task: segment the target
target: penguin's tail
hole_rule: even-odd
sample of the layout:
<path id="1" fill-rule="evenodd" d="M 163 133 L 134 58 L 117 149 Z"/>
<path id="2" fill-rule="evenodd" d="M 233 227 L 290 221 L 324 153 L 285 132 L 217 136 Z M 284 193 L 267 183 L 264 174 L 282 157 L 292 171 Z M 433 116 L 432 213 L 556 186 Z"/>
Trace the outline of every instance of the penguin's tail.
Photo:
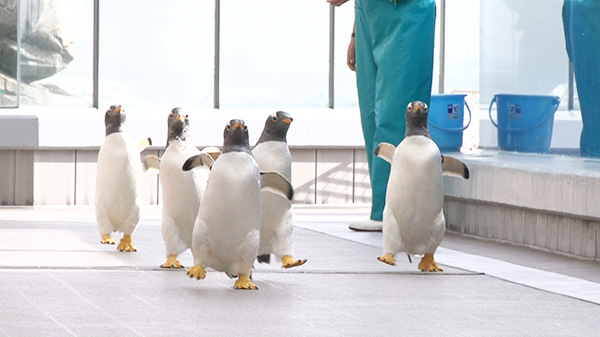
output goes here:
<path id="1" fill-rule="evenodd" d="M 270 262 L 270 254 L 265 254 L 257 256 L 257 261 L 260 263 L 265 263 L 269 264 Z"/>

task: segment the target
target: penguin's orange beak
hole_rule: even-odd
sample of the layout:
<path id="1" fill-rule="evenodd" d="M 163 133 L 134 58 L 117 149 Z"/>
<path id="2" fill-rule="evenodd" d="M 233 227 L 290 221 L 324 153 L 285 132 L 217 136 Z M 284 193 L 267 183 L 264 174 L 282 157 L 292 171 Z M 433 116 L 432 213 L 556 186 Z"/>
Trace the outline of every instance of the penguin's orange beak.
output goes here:
<path id="1" fill-rule="evenodd" d="M 415 104 L 414 109 L 416 113 L 423 113 L 428 111 L 428 108 L 426 104 L 421 102 L 417 102 L 419 103 Z"/>
<path id="2" fill-rule="evenodd" d="M 286 118 L 282 120 L 282 122 L 287 124 L 291 124 L 293 120 L 292 118 Z"/>
<path id="3" fill-rule="evenodd" d="M 123 110 L 122 109 L 120 105 L 116 107 L 114 111 L 119 113 Z"/>
<path id="4" fill-rule="evenodd" d="M 186 120 L 188 116 L 186 115 L 179 115 L 179 118 L 181 122 L 185 122 L 185 120 Z"/>
<path id="5" fill-rule="evenodd" d="M 236 122 L 232 127 L 233 128 L 239 128 L 244 129 L 245 127 L 245 125 L 240 121 Z"/>

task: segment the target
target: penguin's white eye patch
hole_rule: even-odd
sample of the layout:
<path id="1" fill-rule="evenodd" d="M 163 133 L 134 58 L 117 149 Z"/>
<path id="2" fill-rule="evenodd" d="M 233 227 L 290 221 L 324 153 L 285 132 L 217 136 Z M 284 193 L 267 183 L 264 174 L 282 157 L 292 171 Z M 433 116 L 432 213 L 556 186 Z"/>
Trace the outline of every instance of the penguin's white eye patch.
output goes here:
<path id="1" fill-rule="evenodd" d="M 273 122 L 277 121 L 277 117 L 276 116 L 272 116 L 271 118 Z"/>
<path id="2" fill-rule="evenodd" d="M 410 104 L 407 106 L 407 110 L 408 112 L 412 111 L 412 105 Z"/>
<path id="3" fill-rule="evenodd" d="M 226 128 L 228 130 L 232 129 L 231 128 L 231 125 L 227 125 Z"/>

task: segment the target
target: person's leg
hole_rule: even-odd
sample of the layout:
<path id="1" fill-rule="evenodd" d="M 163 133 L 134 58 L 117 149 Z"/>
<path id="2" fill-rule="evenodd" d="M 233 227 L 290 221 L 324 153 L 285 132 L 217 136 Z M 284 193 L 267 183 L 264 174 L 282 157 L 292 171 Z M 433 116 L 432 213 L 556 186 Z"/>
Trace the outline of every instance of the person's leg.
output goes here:
<path id="1" fill-rule="evenodd" d="M 373 55 L 377 68 L 374 106 L 376 130 L 373 136 L 373 150 L 381 141 L 397 145 L 403 140 L 406 129 L 405 112 L 408 103 L 417 99 L 430 104 L 433 68 L 433 55 L 435 32 L 435 0 L 414 0 L 402 1 L 394 4 L 384 0 L 373 0 L 374 13 L 377 17 L 376 22 L 369 22 L 373 45 Z M 372 219 L 381 220 L 382 218 L 390 169 L 390 164 L 375 156 L 371 162 L 373 197 Z"/>
<path id="2" fill-rule="evenodd" d="M 565 31 L 565 35 L 569 57 L 573 64 L 583 124 L 580 142 L 581 155 L 589 157 L 600 157 L 600 35 L 600 2 L 596 0 L 565 0 L 563 10 L 563 19 Z"/>
<path id="3" fill-rule="evenodd" d="M 373 182 L 373 174 L 372 165 L 376 144 L 374 144 L 375 125 L 375 84 L 377 68 L 373 58 L 373 52 L 371 48 L 371 38 L 369 28 L 369 20 L 373 20 L 370 10 L 369 0 L 356 0 L 355 5 L 355 30 L 356 66 L 357 86 L 362 129 L 365 142 L 365 146 L 371 183 Z M 354 222 L 350 224 L 350 228 L 354 230 L 381 230 L 380 218 L 375 217 L 364 221 Z M 372 207 L 377 203 L 373 197 L 374 202 Z"/>

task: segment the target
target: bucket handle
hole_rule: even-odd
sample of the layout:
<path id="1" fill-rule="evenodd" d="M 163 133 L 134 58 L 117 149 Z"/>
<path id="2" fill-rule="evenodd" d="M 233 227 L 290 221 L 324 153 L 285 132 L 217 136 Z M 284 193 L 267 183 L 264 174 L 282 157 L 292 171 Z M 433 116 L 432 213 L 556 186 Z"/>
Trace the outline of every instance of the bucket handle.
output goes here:
<path id="1" fill-rule="evenodd" d="M 505 128 L 498 125 L 493 119 L 491 114 L 491 110 L 493 105 L 496 101 L 495 95 L 491 102 L 489 108 L 489 114 L 490 120 L 495 127 L 503 131 L 508 132 L 521 132 L 531 130 L 536 128 L 542 125 L 547 122 L 552 118 L 554 118 L 554 112 L 551 116 L 537 124 L 533 126 L 522 129 L 515 129 Z M 559 99 L 557 101 L 553 103 L 555 113 L 560 103 Z"/>
<path id="2" fill-rule="evenodd" d="M 469 116 L 469 120 L 466 126 L 465 126 L 461 128 L 445 128 L 434 124 L 430 122 L 427 123 L 431 126 L 432 126 L 437 129 L 448 132 L 456 132 L 463 131 L 468 128 L 472 120 L 472 116 L 470 108 L 466 101 L 464 103 L 468 111 Z"/>

